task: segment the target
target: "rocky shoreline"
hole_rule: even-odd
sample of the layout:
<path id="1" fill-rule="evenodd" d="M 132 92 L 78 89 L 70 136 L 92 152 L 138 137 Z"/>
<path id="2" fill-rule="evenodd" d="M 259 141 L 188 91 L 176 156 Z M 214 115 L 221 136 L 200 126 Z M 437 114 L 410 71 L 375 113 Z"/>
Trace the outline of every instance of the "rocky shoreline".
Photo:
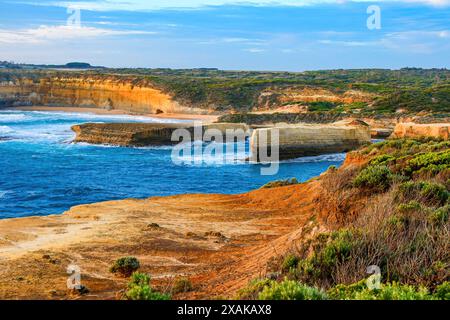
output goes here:
<path id="1" fill-rule="evenodd" d="M 336 218 L 332 210 L 344 210 L 340 207 L 332 208 L 327 204 L 336 202 L 338 198 L 328 198 L 329 184 L 337 174 L 345 175 L 366 166 L 371 157 L 369 153 L 357 151 L 349 154 L 342 168 L 329 170 L 320 177 L 304 183 L 258 190 L 238 195 L 184 195 L 168 197 L 155 197 L 143 200 L 130 199 L 77 206 L 63 214 L 57 215 L 0 220 L 0 298 L 7 299 L 119 299 L 127 280 L 109 273 L 109 267 L 115 259 L 131 255 L 136 256 L 141 263 L 141 271 L 152 275 L 152 285 L 157 288 L 168 288 L 176 277 L 187 276 L 194 286 L 192 291 L 176 295 L 174 299 L 209 299 L 223 297 L 232 297 L 251 280 L 262 276 L 268 276 L 273 259 L 287 253 L 293 248 L 319 234 L 328 231 L 328 224 Z M 66 269 L 69 264 L 76 264 L 82 270 L 82 283 L 91 291 L 81 296 L 75 295 L 66 288 L 67 273 Z M 346 218 L 363 211 L 371 194 L 359 193 L 356 198 L 350 197 L 349 212 L 345 211 Z M 372 201 L 380 199 L 375 196 Z"/>
<path id="2" fill-rule="evenodd" d="M 371 137 L 368 124 L 358 121 L 342 122 L 325 125 L 311 125 L 307 124 L 289 125 L 278 125 L 267 128 L 251 128 L 245 124 L 231 123 L 215 123 L 200 126 L 196 137 L 195 127 L 192 123 L 184 124 L 153 124 L 131 123 L 109 123 L 105 124 L 91 123 L 73 126 L 72 130 L 77 134 L 74 142 L 79 143 L 101 144 L 134 147 L 169 145 L 177 144 L 181 141 L 172 137 L 176 130 L 183 129 L 188 130 L 191 141 L 202 138 L 206 130 L 213 129 L 212 133 L 222 135 L 222 141 L 226 141 L 227 133 L 239 136 L 243 139 L 249 136 L 251 149 L 254 155 L 251 160 L 256 162 L 260 161 L 260 150 L 273 147 L 270 139 L 276 130 L 279 135 L 279 141 L 277 145 L 280 160 L 291 159 L 306 156 L 312 156 L 324 154 L 346 152 L 356 149 L 364 144 L 369 143 Z M 261 140 L 261 135 L 267 136 L 269 140 L 267 144 Z"/>

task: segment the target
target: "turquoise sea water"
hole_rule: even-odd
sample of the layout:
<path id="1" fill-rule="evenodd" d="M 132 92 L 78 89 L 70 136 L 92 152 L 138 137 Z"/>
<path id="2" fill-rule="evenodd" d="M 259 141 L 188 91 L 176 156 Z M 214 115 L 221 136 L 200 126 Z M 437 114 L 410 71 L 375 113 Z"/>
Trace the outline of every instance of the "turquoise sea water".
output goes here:
<path id="1" fill-rule="evenodd" d="M 127 148 L 70 143 L 74 136 L 70 129 L 71 125 L 89 122 L 178 122 L 174 120 L 165 120 L 142 117 L 122 116 L 110 116 L 75 113 L 53 112 L 32 112 L 0 110 L 0 218 L 55 214 L 64 212 L 74 205 L 126 198 L 142 198 L 157 196 L 191 193 L 241 193 L 257 188 L 270 181 L 294 177 L 301 181 L 305 181 L 323 172 L 331 165 L 340 165 L 344 159 L 345 154 L 337 154 L 314 157 L 302 158 L 281 163 L 279 171 L 275 176 L 264 176 L 260 174 L 261 165 L 245 163 L 247 153 L 228 155 L 237 159 L 235 164 L 196 165 L 188 164 L 180 166 L 173 164 L 171 157 L 172 147 Z"/>

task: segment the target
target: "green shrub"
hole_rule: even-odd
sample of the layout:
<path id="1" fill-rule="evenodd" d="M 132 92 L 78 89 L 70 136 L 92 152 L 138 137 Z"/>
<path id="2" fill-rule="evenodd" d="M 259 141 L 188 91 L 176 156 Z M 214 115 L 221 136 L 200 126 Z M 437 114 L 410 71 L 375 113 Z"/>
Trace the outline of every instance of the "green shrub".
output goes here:
<path id="1" fill-rule="evenodd" d="M 285 271 L 289 271 L 292 269 L 296 268 L 299 262 L 299 258 L 297 256 L 293 255 L 290 255 L 286 256 L 282 264 L 282 270 Z"/>
<path id="2" fill-rule="evenodd" d="M 387 166 L 383 165 L 370 165 L 359 173 L 353 181 L 353 183 L 356 187 L 368 189 L 372 191 L 381 192 L 386 191 L 391 185 L 393 179 L 393 175 L 391 171 Z"/>
<path id="3" fill-rule="evenodd" d="M 407 203 L 403 203 L 401 204 L 397 207 L 397 211 L 402 214 L 409 214 L 413 212 L 421 211 L 423 209 L 422 205 L 418 202 L 414 200 L 411 201 Z"/>
<path id="4" fill-rule="evenodd" d="M 329 111 L 337 107 L 337 104 L 333 103 L 334 102 L 322 101 L 314 101 L 316 102 L 312 102 L 308 103 L 308 110 L 311 111 Z"/>
<path id="5" fill-rule="evenodd" d="M 438 286 L 436 288 L 435 294 L 434 294 L 436 298 L 443 300 L 450 300 L 450 282 L 447 281 Z"/>
<path id="6" fill-rule="evenodd" d="M 113 265 L 111 266 L 110 271 L 112 273 L 117 273 L 123 276 L 127 277 L 131 275 L 134 272 L 139 269 L 140 265 L 139 261 L 137 258 L 133 257 L 124 257 L 117 259 Z"/>
<path id="7" fill-rule="evenodd" d="M 411 176 L 416 173 L 425 171 L 431 174 L 435 174 L 446 169 L 450 169 L 450 150 L 439 152 L 429 152 L 417 155 L 410 159 L 403 170 L 404 174 Z"/>
<path id="8" fill-rule="evenodd" d="M 447 201 L 449 197 L 449 193 L 444 185 L 435 183 L 427 182 L 423 182 L 421 185 L 421 195 L 425 198 L 428 203 L 437 203 L 441 205 L 445 204 Z"/>
<path id="9" fill-rule="evenodd" d="M 126 298 L 130 300 L 171 300 L 171 295 L 163 294 L 159 292 L 153 291 L 150 285 L 150 276 L 146 274 L 134 272 L 131 277 L 131 280 L 128 285 L 128 290 L 125 295 Z"/>
<path id="10" fill-rule="evenodd" d="M 450 205 L 446 205 L 431 212 L 428 217 L 429 217 L 430 222 L 434 224 L 439 225 L 446 223 L 448 220 L 450 209 Z"/>
<path id="11" fill-rule="evenodd" d="M 172 291 L 174 294 L 181 293 L 185 293 L 191 291 L 192 291 L 193 287 L 191 282 L 189 279 L 185 278 L 180 278 L 175 281 Z"/>
<path id="12" fill-rule="evenodd" d="M 298 261 L 298 266 L 296 270 L 291 270 L 291 274 L 298 278 L 303 279 L 328 278 L 339 264 L 347 260 L 350 256 L 353 248 L 358 245 L 354 232 L 346 229 L 343 229 L 329 234 L 319 234 L 316 238 L 316 243 L 313 245 L 314 251 L 311 257 Z"/>
<path id="13" fill-rule="evenodd" d="M 246 287 L 245 287 L 239 290 L 237 295 L 237 299 L 240 300 L 255 300 L 258 298 L 259 294 L 263 289 L 271 283 L 271 280 L 267 279 L 256 279 L 251 281 L 250 282 Z"/>
<path id="14" fill-rule="evenodd" d="M 437 298 L 432 296 L 426 288 L 422 287 L 417 288 L 413 286 L 399 284 L 394 282 L 395 283 L 382 284 L 380 289 L 376 289 L 372 290 L 368 288 L 364 280 L 351 285 L 338 285 L 331 289 L 327 293 L 331 299 L 340 300 L 432 300 Z"/>
<path id="15" fill-rule="evenodd" d="M 441 184 L 427 181 L 421 181 L 417 182 L 413 181 L 403 182 L 399 187 L 399 191 L 398 196 L 400 196 L 400 200 L 404 201 L 413 198 L 417 198 L 418 194 L 419 195 L 423 203 L 432 206 L 442 206 L 448 201 L 450 193 L 447 190 L 446 186 Z"/>
<path id="16" fill-rule="evenodd" d="M 273 181 L 266 184 L 261 187 L 261 189 L 263 189 L 279 187 L 285 186 L 298 184 L 299 183 L 297 179 L 296 178 L 292 178 L 290 179 Z"/>
<path id="17" fill-rule="evenodd" d="M 388 163 L 396 160 L 396 157 L 393 156 L 388 154 L 383 154 L 376 157 L 369 162 L 371 166 L 372 165 L 385 165 Z"/>
<path id="18" fill-rule="evenodd" d="M 295 281 L 289 280 L 285 280 L 282 282 L 270 281 L 262 290 L 259 295 L 259 300 L 326 300 L 327 298 L 326 294 L 322 291 L 318 289 L 304 285 Z"/>

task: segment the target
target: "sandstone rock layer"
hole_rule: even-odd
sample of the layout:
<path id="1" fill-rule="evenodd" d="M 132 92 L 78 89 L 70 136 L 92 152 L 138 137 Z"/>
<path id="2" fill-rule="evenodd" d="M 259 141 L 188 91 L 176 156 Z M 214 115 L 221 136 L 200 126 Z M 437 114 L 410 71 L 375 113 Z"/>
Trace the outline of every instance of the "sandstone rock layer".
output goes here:
<path id="1" fill-rule="evenodd" d="M 226 139 L 227 130 L 231 130 L 230 134 L 238 130 L 243 136 L 248 135 L 248 128 L 245 124 L 223 123 L 218 123 L 201 126 L 197 126 L 197 132 L 193 123 L 177 124 L 143 123 L 88 123 L 71 127 L 76 134 L 75 142 L 81 142 L 93 144 L 101 144 L 122 146 L 139 147 L 155 145 L 170 145 L 180 143 L 182 138 L 173 138 L 173 134 L 178 129 L 186 129 L 190 136 L 191 141 L 196 140 L 201 140 L 207 129 L 214 129 L 214 131 L 210 131 L 209 139 L 213 135 L 217 135 L 224 143 Z"/>
<path id="2" fill-rule="evenodd" d="M 184 113 L 203 114 L 209 111 L 181 105 L 168 94 L 154 87 L 149 83 L 135 83 L 112 77 L 103 77 L 99 78 L 93 77 L 49 77 L 33 81 L 32 79 L 23 78 L 13 81 L 5 81 L 0 83 L 0 106 L 6 107 L 36 105 L 66 107 L 85 107 L 105 109 L 114 109 L 143 114 L 164 112 L 169 113 Z"/>
<path id="3" fill-rule="evenodd" d="M 427 124 L 405 123 L 400 123 L 395 126 L 394 132 L 392 136 L 394 138 L 412 138 L 425 137 L 440 138 L 448 140 L 450 135 L 450 123 L 437 123 Z"/>
<path id="4" fill-rule="evenodd" d="M 309 124 L 287 125 L 280 125 L 270 128 L 266 128 L 256 129 L 253 133 L 250 140 L 252 155 L 252 161 L 262 162 L 267 150 L 275 150 L 278 145 L 280 160 L 291 159 L 306 156 L 314 156 L 324 154 L 346 152 L 353 150 L 370 141 L 371 135 L 369 126 L 362 122 L 356 121 L 343 123 L 344 122 L 327 125 L 313 125 Z M 277 133 L 279 139 L 275 138 Z"/>

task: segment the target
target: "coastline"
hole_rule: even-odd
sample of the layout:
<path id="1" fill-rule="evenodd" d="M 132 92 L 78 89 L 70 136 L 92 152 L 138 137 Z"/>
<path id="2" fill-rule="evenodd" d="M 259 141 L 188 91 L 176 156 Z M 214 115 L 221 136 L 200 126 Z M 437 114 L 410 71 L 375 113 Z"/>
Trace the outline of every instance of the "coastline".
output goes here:
<path id="1" fill-rule="evenodd" d="M 73 299 L 65 286 L 67 276 L 65 270 L 69 264 L 77 264 L 82 270 L 82 282 L 93 294 L 84 295 L 82 299 L 115 299 L 117 294 L 126 284 L 126 279 L 116 277 L 109 272 L 109 266 L 120 256 L 135 255 L 141 262 L 141 270 L 152 275 L 152 284 L 163 289 L 176 277 L 189 276 L 197 290 L 177 296 L 176 299 L 209 299 L 221 296 L 233 297 L 250 280 L 265 272 L 266 263 L 277 253 L 285 251 L 299 235 L 301 228 L 311 217 L 314 205 L 313 200 L 318 191 L 318 179 L 302 184 L 272 189 L 261 189 L 238 195 L 196 194 L 150 198 L 141 200 L 129 199 L 76 206 L 63 214 L 58 215 L 5 219 L 0 221 L 0 299 Z M 290 215 L 285 214 L 284 206 L 290 207 Z"/>
<path id="2" fill-rule="evenodd" d="M 179 113 L 146 114 L 136 113 L 131 113 L 123 110 L 117 109 L 109 110 L 97 108 L 69 107 L 59 107 L 37 106 L 21 106 L 17 107 L 6 108 L 8 110 L 33 111 L 41 111 L 77 113 L 90 113 L 100 115 L 118 115 L 137 116 L 141 116 L 160 119 L 192 120 L 193 121 L 197 120 L 201 121 L 205 123 L 211 123 L 216 122 L 219 117 L 218 115 L 187 114 Z"/>

